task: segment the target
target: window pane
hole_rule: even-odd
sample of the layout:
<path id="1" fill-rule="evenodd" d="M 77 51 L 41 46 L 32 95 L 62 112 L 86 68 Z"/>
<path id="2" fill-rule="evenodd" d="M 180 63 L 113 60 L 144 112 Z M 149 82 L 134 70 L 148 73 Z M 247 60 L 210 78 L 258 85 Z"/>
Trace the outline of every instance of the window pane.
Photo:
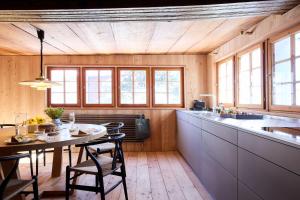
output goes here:
<path id="1" fill-rule="evenodd" d="M 241 90 L 242 89 L 244 89 L 244 87 L 250 86 L 250 71 L 243 71 L 245 72 L 241 72 L 239 78 L 239 82 Z"/>
<path id="2" fill-rule="evenodd" d="M 122 92 L 121 95 L 121 99 L 120 103 L 123 104 L 133 104 L 133 94 L 132 93 L 128 93 Z"/>
<path id="3" fill-rule="evenodd" d="M 98 82 L 98 71 L 96 70 L 86 70 L 86 81 L 89 82 Z"/>
<path id="4" fill-rule="evenodd" d="M 300 83 L 297 83 L 296 86 L 296 105 L 300 105 Z"/>
<path id="5" fill-rule="evenodd" d="M 259 68 L 252 70 L 251 80 L 252 86 L 260 86 L 261 84 L 261 69 Z"/>
<path id="6" fill-rule="evenodd" d="M 292 78 L 291 69 L 291 65 L 290 61 L 286 61 L 286 62 L 276 64 L 274 68 L 273 81 L 274 83 L 291 82 Z"/>
<path id="7" fill-rule="evenodd" d="M 62 82 L 57 82 L 61 85 L 57 86 L 53 86 L 51 87 L 51 91 L 55 93 L 60 92 L 64 92 L 64 83 Z"/>
<path id="8" fill-rule="evenodd" d="M 133 89 L 132 82 L 121 82 L 121 92 L 133 92 Z"/>
<path id="9" fill-rule="evenodd" d="M 65 96 L 66 100 L 65 98 L 65 103 L 68 104 L 77 104 L 77 93 L 66 93 Z"/>
<path id="10" fill-rule="evenodd" d="M 86 93 L 86 103 L 89 104 L 98 104 L 99 102 L 98 97 L 98 93 Z"/>
<path id="11" fill-rule="evenodd" d="M 240 57 L 240 69 L 241 73 L 243 71 L 248 71 L 250 68 L 250 60 L 249 53 L 245 54 Z"/>
<path id="12" fill-rule="evenodd" d="M 100 104 L 112 104 L 112 93 L 100 93 Z"/>
<path id="13" fill-rule="evenodd" d="M 296 65 L 296 71 L 295 69 L 296 73 L 296 81 L 300 81 L 300 58 L 297 58 L 295 63 Z"/>
<path id="14" fill-rule="evenodd" d="M 51 103 L 54 104 L 63 104 L 64 102 L 64 94 L 62 93 L 53 93 L 52 91 L 51 96 Z"/>
<path id="15" fill-rule="evenodd" d="M 146 71 L 144 70 L 137 70 L 135 71 L 134 72 L 134 81 L 142 82 L 146 82 Z"/>
<path id="16" fill-rule="evenodd" d="M 274 57 L 275 62 L 290 58 L 290 37 L 288 37 L 279 41 L 274 44 L 274 53 L 275 59 Z"/>
<path id="17" fill-rule="evenodd" d="M 65 70 L 65 81 L 77 81 L 77 70 Z"/>
<path id="18" fill-rule="evenodd" d="M 227 76 L 232 76 L 233 72 L 233 63 L 231 59 L 229 62 L 228 60 L 226 67 L 227 65 Z"/>
<path id="19" fill-rule="evenodd" d="M 222 63 L 219 67 L 219 77 L 223 77 L 226 76 L 227 72 L 226 69 L 227 71 L 226 67 L 226 63 Z"/>
<path id="20" fill-rule="evenodd" d="M 232 89 L 233 87 L 233 77 L 231 76 L 225 77 L 227 78 L 226 82 L 227 80 L 226 85 L 226 90 Z"/>
<path id="21" fill-rule="evenodd" d="M 144 93 L 135 93 L 134 96 L 134 104 L 146 104 L 146 94 Z"/>
<path id="22" fill-rule="evenodd" d="M 112 83 L 110 82 L 100 82 L 100 92 L 107 92 L 111 93 L 112 91 Z"/>
<path id="23" fill-rule="evenodd" d="M 132 75 L 133 77 L 132 72 L 131 70 L 121 70 L 120 72 L 120 76 L 121 82 L 132 82 L 133 80 Z"/>
<path id="24" fill-rule="evenodd" d="M 64 79 L 64 70 L 51 70 L 51 80 L 54 81 L 63 81 Z"/>
<path id="25" fill-rule="evenodd" d="M 252 53 L 252 68 L 256 68 L 261 66 L 261 52 L 260 48 L 255 49 Z"/>
<path id="26" fill-rule="evenodd" d="M 250 92 L 250 88 L 249 87 L 245 87 L 241 89 L 240 88 L 239 95 L 239 103 L 244 104 L 250 104 L 251 96 Z"/>
<path id="27" fill-rule="evenodd" d="M 227 90 L 225 91 L 226 93 L 226 98 L 224 102 L 225 103 L 233 103 L 233 90 Z"/>
<path id="28" fill-rule="evenodd" d="M 155 104 L 167 104 L 167 94 L 165 93 L 155 93 Z"/>
<path id="29" fill-rule="evenodd" d="M 100 70 L 100 81 L 106 81 L 111 82 L 112 80 L 112 71 L 110 70 Z"/>
<path id="30" fill-rule="evenodd" d="M 175 81 L 179 82 L 180 80 L 180 71 L 169 71 L 168 74 L 168 81 Z"/>
<path id="31" fill-rule="evenodd" d="M 146 82 L 135 82 L 134 85 L 134 91 L 137 92 L 142 92 L 146 93 Z"/>
<path id="32" fill-rule="evenodd" d="M 298 56 L 300 55 L 300 33 L 299 31 L 296 35 L 295 33 L 295 55 Z"/>
<path id="33" fill-rule="evenodd" d="M 252 90 L 251 93 L 252 91 L 251 96 L 251 103 L 254 104 L 261 104 L 261 87 L 252 87 L 251 90 Z"/>
<path id="34" fill-rule="evenodd" d="M 274 105 L 292 105 L 292 84 L 274 84 L 273 87 L 273 100 L 272 100 Z"/>
<path id="35" fill-rule="evenodd" d="M 170 93 L 172 94 L 169 94 L 169 102 L 167 103 L 172 104 L 180 104 L 180 95 L 174 94 Z"/>
<path id="36" fill-rule="evenodd" d="M 158 81 L 167 81 L 167 71 L 163 71 L 157 70 L 159 71 L 155 71 L 155 82 Z"/>
<path id="37" fill-rule="evenodd" d="M 180 83 L 178 82 L 169 82 L 168 85 L 169 89 L 168 93 L 171 94 L 175 95 L 180 96 Z"/>
<path id="38" fill-rule="evenodd" d="M 157 92 L 162 93 L 167 93 L 167 82 L 157 81 L 155 83 L 155 93 L 159 93 Z"/>
<path id="39" fill-rule="evenodd" d="M 65 82 L 65 92 L 72 92 L 76 93 L 77 91 L 77 82 Z"/>
<path id="40" fill-rule="evenodd" d="M 86 85 L 86 92 L 88 93 L 92 93 L 90 92 L 94 93 L 98 92 L 98 82 L 93 82 L 95 81 L 91 82 L 87 82 Z"/>

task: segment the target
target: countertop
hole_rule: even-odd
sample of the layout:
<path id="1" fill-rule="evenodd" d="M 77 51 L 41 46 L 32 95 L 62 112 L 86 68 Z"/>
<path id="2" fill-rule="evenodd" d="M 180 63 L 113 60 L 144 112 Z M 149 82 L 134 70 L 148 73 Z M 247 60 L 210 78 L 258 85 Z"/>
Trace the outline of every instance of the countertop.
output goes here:
<path id="1" fill-rule="evenodd" d="M 186 113 L 199 118 L 211 121 L 243 131 L 253 134 L 282 143 L 284 143 L 288 145 L 293 146 L 300 149 L 300 135 L 283 132 L 278 131 L 272 132 L 262 130 L 262 127 L 281 127 L 296 128 L 300 128 L 300 119 L 294 118 L 285 117 L 281 117 L 269 115 L 264 115 L 264 118 L 259 120 L 248 120 L 242 119 L 222 118 L 217 114 L 212 112 L 204 111 L 177 110 Z M 300 130 L 299 133 L 300 134 Z"/>

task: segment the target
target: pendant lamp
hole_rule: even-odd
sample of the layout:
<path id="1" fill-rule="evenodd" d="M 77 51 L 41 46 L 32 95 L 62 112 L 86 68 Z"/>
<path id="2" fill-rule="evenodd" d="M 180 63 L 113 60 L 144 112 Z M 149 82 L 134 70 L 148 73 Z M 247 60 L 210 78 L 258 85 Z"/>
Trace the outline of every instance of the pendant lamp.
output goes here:
<path id="1" fill-rule="evenodd" d="M 45 90 L 52 87 L 53 86 L 59 86 L 60 84 L 56 82 L 51 81 L 46 78 L 45 77 L 43 71 L 43 45 L 44 35 L 44 31 L 40 29 L 37 29 L 37 34 L 41 44 L 40 57 L 41 62 L 40 63 L 40 77 L 39 77 L 34 80 L 25 81 L 19 82 L 19 84 L 25 86 L 29 86 L 38 90 Z"/>

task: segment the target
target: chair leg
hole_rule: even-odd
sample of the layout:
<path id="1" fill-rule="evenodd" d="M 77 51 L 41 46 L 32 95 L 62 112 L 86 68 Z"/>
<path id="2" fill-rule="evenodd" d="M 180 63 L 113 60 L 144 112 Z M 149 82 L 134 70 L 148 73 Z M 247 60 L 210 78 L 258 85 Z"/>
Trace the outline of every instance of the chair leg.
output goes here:
<path id="1" fill-rule="evenodd" d="M 70 184 L 69 181 L 70 177 L 70 173 L 69 166 L 67 166 L 66 169 L 66 184 L 65 199 L 68 200 L 69 200 L 70 187 L 69 184 Z"/>
<path id="2" fill-rule="evenodd" d="M 36 150 L 36 176 L 38 176 L 38 165 L 39 164 L 38 157 L 38 150 Z"/>
<path id="3" fill-rule="evenodd" d="M 113 157 L 113 151 L 111 149 L 110 152 L 111 157 Z"/>
<path id="4" fill-rule="evenodd" d="M 125 167 L 123 165 L 121 169 L 122 177 L 122 181 L 125 197 L 125 199 L 128 200 L 127 186 L 126 181 Z"/>
<path id="5" fill-rule="evenodd" d="M 100 190 L 101 200 L 105 200 L 105 193 L 104 186 L 103 177 L 99 177 L 100 186 Z"/>
<path id="6" fill-rule="evenodd" d="M 95 177 L 95 185 L 97 189 L 98 189 L 99 184 L 99 180 L 97 174 Z M 98 194 L 98 190 L 96 192 L 96 194 Z"/>
<path id="7" fill-rule="evenodd" d="M 43 151 L 43 163 L 45 167 L 46 165 L 46 150 L 45 149 L 41 151 Z"/>
<path id="8" fill-rule="evenodd" d="M 33 190 L 34 196 L 34 200 L 39 200 L 39 196 L 38 185 L 38 181 L 36 176 L 32 178 L 36 179 L 35 180 L 33 183 Z"/>
<path id="9" fill-rule="evenodd" d="M 71 150 L 71 146 L 69 144 L 68 148 L 69 158 L 69 166 L 72 167 L 72 155 L 71 152 L 72 154 Z"/>
<path id="10" fill-rule="evenodd" d="M 32 151 L 31 150 L 29 151 L 30 157 L 29 156 L 30 162 L 30 169 L 31 175 L 33 178 L 33 168 L 32 155 Z"/>

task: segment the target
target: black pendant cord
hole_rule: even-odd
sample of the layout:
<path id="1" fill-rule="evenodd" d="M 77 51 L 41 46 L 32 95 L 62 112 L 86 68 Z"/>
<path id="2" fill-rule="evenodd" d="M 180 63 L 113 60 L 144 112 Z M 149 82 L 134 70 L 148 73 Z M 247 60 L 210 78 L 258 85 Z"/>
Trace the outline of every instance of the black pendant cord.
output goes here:
<path id="1" fill-rule="evenodd" d="M 37 30 L 38 37 L 40 40 L 41 46 L 40 51 L 40 55 L 41 59 L 39 60 L 41 60 L 40 67 L 40 77 L 43 77 L 43 43 L 44 35 L 44 31 L 40 29 Z"/>

